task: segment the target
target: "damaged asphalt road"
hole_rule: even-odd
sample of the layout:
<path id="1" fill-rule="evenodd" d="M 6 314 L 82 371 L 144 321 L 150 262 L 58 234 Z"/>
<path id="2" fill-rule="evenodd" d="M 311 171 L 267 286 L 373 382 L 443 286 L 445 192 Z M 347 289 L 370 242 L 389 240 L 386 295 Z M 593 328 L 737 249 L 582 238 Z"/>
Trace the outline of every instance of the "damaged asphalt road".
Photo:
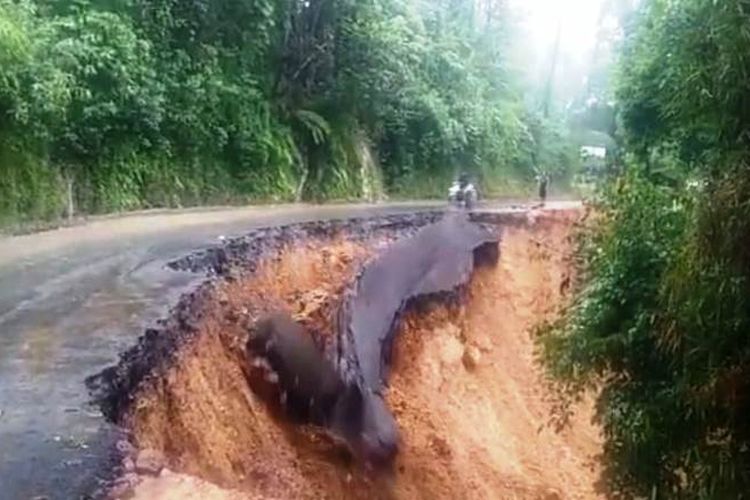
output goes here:
<path id="1" fill-rule="evenodd" d="M 107 455 L 118 435 L 91 402 L 83 380 L 116 362 L 119 353 L 132 346 L 147 326 L 162 318 L 182 294 L 202 280 L 204 275 L 165 269 L 166 263 L 217 243 L 219 236 L 239 236 L 255 228 L 311 220 L 392 214 L 436 208 L 440 205 L 387 205 L 371 206 L 301 206 L 189 211 L 177 213 L 136 215 L 97 220 L 83 226 L 25 236 L 0 239 L 0 453 L 0 499 L 27 499 L 39 496 L 52 500 L 81 498 L 93 491 L 111 470 Z M 497 211 L 508 211 L 508 207 L 499 207 Z"/>
<path id="2" fill-rule="evenodd" d="M 166 262 L 215 243 L 220 236 L 240 235 L 254 228 L 300 221 L 409 212 L 431 206 L 384 205 L 380 206 L 349 206 L 262 208 L 198 211 L 175 214 L 148 214 L 96 221 L 84 226 L 25 236 L 0 239 L 0 442 L 0 499 L 26 499 L 41 495 L 51 499 L 75 499 L 93 491 L 108 471 L 107 452 L 118 435 L 90 403 L 83 379 L 109 365 L 143 333 L 144 328 L 166 314 L 168 308 L 187 289 L 201 280 L 203 276 L 165 269 Z"/>

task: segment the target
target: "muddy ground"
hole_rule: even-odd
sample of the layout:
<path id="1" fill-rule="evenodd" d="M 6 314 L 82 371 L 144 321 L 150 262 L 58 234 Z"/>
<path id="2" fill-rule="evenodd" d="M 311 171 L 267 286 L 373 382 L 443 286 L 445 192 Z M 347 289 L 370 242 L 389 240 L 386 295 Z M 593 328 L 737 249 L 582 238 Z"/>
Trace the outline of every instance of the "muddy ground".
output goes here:
<path id="1" fill-rule="evenodd" d="M 180 320 L 179 313 L 161 326 L 175 335 L 172 342 L 153 343 L 164 331 L 152 331 L 149 350 L 148 335 L 120 368 L 113 397 L 105 401 L 105 411 L 131 433 L 130 440 L 142 449 L 156 450 L 167 466 L 158 476 L 131 479 L 136 498 L 375 498 L 597 498 L 598 465 L 595 458 L 601 447 L 598 429 L 590 423 L 591 407 L 581 407 L 570 428 L 559 434 L 548 426 L 552 405 L 534 356 L 530 330 L 539 321 L 554 314 L 565 298 L 570 269 L 570 231 L 580 215 L 577 209 L 482 217 L 502 231 L 499 265 L 477 270 L 459 302 L 439 302 L 410 310 L 400 325 L 387 399 L 403 433 L 393 477 L 371 476 L 317 429 L 291 425 L 248 385 L 243 348 L 247 333 L 243 325 L 270 309 L 285 308 L 313 332 L 322 349 L 341 293 L 366 262 L 408 231 L 404 229 L 360 232 L 355 234 L 325 232 L 324 237 L 299 239 L 262 256 L 249 244 L 222 256 L 203 254 L 181 262 L 182 268 L 208 268 L 218 275 L 189 298 L 191 312 Z M 252 269 L 228 264 L 244 251 L 255 255 Z"/>

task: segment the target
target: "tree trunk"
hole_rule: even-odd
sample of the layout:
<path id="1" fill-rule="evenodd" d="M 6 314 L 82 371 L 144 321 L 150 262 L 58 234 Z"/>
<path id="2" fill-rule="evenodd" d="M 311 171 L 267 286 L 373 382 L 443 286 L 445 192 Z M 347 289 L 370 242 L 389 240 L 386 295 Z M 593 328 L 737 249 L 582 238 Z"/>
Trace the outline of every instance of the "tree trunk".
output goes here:
<path id="1" fill-rule="evenodd" d="M 300 179 L 297 187 L 295 191 L 295 202 L 300 203 L 302 199 L 306 182 L 309 175 L 309 167 L 307 163 L 307 159 L 305 153 L 299 155 L 298 161 L 302 169 L 302 175 Z"/>
<path id="2" fill-rule="evenodd" d="M 71 172 L 67 172 L 64 176 L 66 187 L 66 215 L 68 220 L 71 221 L 75 215 L 74 196 L 73 188 L 74 186 L 73 176 Z"/>

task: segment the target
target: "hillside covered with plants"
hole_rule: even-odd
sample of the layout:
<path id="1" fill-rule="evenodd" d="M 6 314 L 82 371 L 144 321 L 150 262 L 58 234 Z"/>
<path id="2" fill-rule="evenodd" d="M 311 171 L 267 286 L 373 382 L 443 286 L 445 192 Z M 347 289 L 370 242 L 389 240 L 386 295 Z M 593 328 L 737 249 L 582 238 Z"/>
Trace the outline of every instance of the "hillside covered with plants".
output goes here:
<path id="1" fill-rule="evenodd" d="M 621 156 L 611 161 L 612 175 L 603 185 L 580 239 L 579 274 L 575 299 L 560 320 L 540 331 L 541 352 L 562 394 L 562 417 L 587 386 L 597 390 L 597 413 L 605 433 L 606 484 L 625 498 L 747 499 L 750 488 L 750 56 L 750 6 L 745 0 L 645 0 L 629 17 L 615 81 Z"/>
<path id="2" fill-rule="evenodd" d="M 541 156 L 565 178 L 575 156 L 543 118 L 527 110 L 508 51 L 513 26 L 504 1 L 446 0 L 253 0 L 226 2 L 203 0 L 0 0 L 0 222 L 59 217 L 67 213 L 96 213 L 140 208 L 264 200 L 371 198 L 383 192 L 408 196 L 442 195 L 447 181 L 461 168 L 473 172 L 487 189 L 520 187 L 533 181 L 537 139 L 549 129 L 559 140 L 548 145 Z"/>

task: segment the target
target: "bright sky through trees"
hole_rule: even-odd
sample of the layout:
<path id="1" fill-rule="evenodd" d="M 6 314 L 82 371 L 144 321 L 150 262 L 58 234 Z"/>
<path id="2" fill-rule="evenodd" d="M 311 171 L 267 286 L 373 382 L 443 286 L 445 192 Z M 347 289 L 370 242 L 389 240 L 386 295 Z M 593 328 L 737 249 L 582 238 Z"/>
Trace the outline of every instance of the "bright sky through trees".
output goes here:
<path id="1" fill-rule="evenodd" d="M 579 60 L 585 58 L 593 48 L 596 40 L 600 10 L 604 0 L 510 0 L 511 8 L 520 15 L 523 33 L 531 37 L 530 41 L 538 57 L 544 57 L 553 48 L 558 25 L 561 31 L 560 48 L 562 54 Z"/>

